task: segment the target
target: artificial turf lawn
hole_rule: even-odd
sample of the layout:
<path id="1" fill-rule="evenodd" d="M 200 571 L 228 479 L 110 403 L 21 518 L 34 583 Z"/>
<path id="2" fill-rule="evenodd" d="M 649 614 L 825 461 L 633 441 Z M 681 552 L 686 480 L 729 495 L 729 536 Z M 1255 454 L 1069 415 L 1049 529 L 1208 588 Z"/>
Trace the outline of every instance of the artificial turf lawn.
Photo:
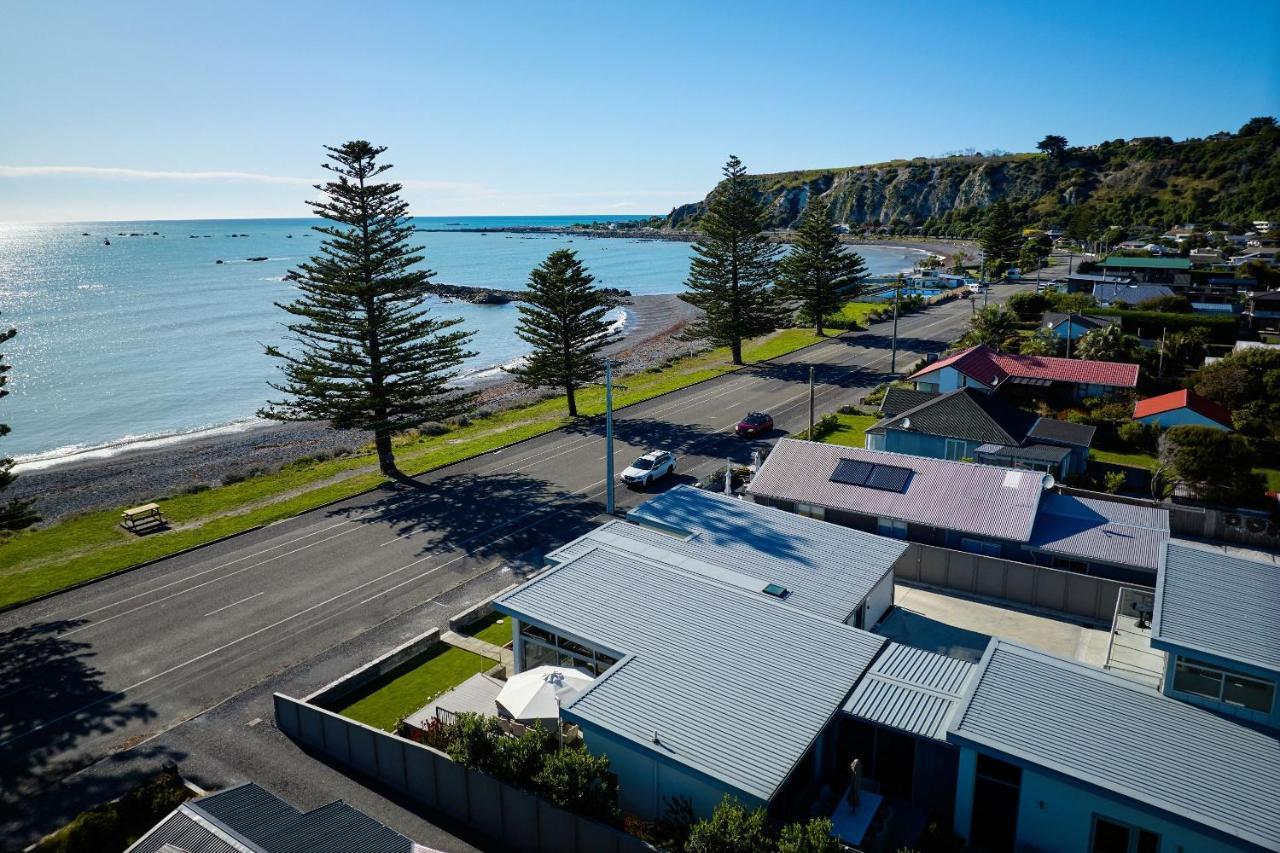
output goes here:
<path id="1" fill-rule="evenodd" d="M 122 530 L 118 524 L 122 507 L 83 514 L 37 529 L 18 532 L 0 544 L 0 607 L 17 604 L 64 588 L 359 494 L 387 482 L 376 470 L 376 456 L 370 451 L 324 461 L 302 461 L 236 483 L 171 497 L 155 496 L 173 529 L 139 538 Z M 561 428 L 570 422 L 563 397 L 555 397 L 476 419 L 443 435 L 397 439 L 397 459 L 402 470 L 414 476 Z M 728 362 L 728 348 L 721 348 L 618 379 L 615 384 L 615 410 L 740 369 Z M 752 363 L 777 357 L 819 341 L 810 329 L 786 329 L 744 345 L 744 361 Z M 583 416 L 600 415 L 605 407 L 603 386 L 593 386 L 578 392 L 578 409 Z"/>
<path id="2" fill-rule="evenodd" d="M 475 623 L 462 629 L 461 633 L 468 635 L 500 647 L 504 646 L 512 642 L 512 622 L 511 618 L 502 613 L 494 612 Z"/>
<path id="3" fill-rule="evenodd" d="M 427 658 L 416 663 L 409 670 L 399 669 L 376 681 L 353 702 L 337 711 L 342 715 L 385 731 L 394 731 L 401 719 L 426 705 L 442 693 L 460 684 L 471 676 L 496 666 L 498 662 L 465 650 L 439 643 L 432 650 Z"/>

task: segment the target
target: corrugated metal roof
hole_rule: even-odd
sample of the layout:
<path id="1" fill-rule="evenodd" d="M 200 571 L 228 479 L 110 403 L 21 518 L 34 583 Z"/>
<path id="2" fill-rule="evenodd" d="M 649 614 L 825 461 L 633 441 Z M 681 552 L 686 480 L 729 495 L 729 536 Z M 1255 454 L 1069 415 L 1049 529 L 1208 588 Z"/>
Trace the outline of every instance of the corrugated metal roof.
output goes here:
<path id="1" fill-rule="evenodd" d="M 1110 500 L 1057 493 L 1045 493 L 1030 541 L 1030 547 L 1043 551 L 1156 571 L 1163 547 L 1170 537 L 1169 512 L 1164 508 L 1136 505 Z"/>
<path id="2" fill-rule="evenodd" d="M 856 688 L 842 710 L 856 717 L 913 734 L 940 740 L 946 740 L 946 728 L 952 711 L 957 705 L 976 666 L 969 662 L 890 642 Z"/>
<path id="3" fill-rule="evenodd" d="M 1139 369 L 1137 364 L 1079 359 L 997 353 L 985 346 L 975 346 L 929 365 L 909 378 L 914 380 L 946 367 L 951 367 L 991 388 L 1012 379 L 1089 384 L 1113 387 L 1136 387 Z"/>
<path id="4" fill-rule="evenodd" d="M 1151 637 L 1152 644 L 1169 645 L 1199 651 L 1280 673 L 1280 565 L 1191 546 L 1183 543 L 1168 542 L 1159 572 Z"/>
<path id="5" fill-rule="evenodd" d="M 1186 408 L 1227 427 L 1233 427 L 1231 413 L 1226 408 L 1197 394 L 1188 388 L 1138 401 L 1135 405 L 1133 419 L 1139 419 L 1180 409 Z"/>
<path id="6" fill-rule="evenodd" d="M 150 831 L 127 849 L 126 853 L 166 853 L 175 849 L 188 853 L 260 853 L 254 848 L 239 842 L 216 826 L 194 815 L 184 804 L 173 811 Z"/>
<path id="7" fill-rule="evenodd" d="M 892 417 L 938 396 L 936 392 L 919 391 L 908 388 L 895 386 L 887 389 L 880 406 L 879 410 L 885 417 Z"/>
<path id="8" fill-rule="evenodd" d="M 978 464 L 959 462 L 788 439 L 779 441 L 748 487 L 751 494 L 787 501 L 805 503 L 1024 543 L 1030 538 L 1042 487 L 1040 474 Z M 840 459 L 854 459 L 906 467 L 915 472 L 903 493 L 830 482 L 829 476 Z"/>
<path id="9" fill-rule="evenodd" d="M 980 664 L 964 704 L 957 710 L 947 738 L 952 742 L 976 746 L 1051 771 L 1272 850 L 1280 850 L 1280 797 L 1276 797 L 1276 780 L 1280 778 L 1280 739 L 1100 669 L 1005 641 L 993 640 Z"/>
<path id="10" fill-rule="evenodd" d="M 1074 313 L 1046 312 L 1043 316 L 1044 328 L 1054 328 L 1066 323 L 1069 318 L 1072 325 L 1072 330 L 1079 329 L 1084 332 L 1107 327 L 1120 321 L 1120 317 L 1110 316 L 1102 316 Z M 1081 278 L 1091 279 L 1090 278 L 1112 282 L 1117 280 L 1108 277 L 1098 276 L 1085 276 Z"/>
<path id="11" fill-rule="evenodd" d="M 757 582 L 757 591 L 772 582 L 789 589 L 787 603 L 827 618 L 844 621 L 905 552 L 907 543 L 683 485 L 655 497 L 630 511 L 629 518 L 641 523 L 610 522 L 548 555 L 548 559 L 565 560 L 586 552 L 594 541 L 712 576 L 722 572 L 704 570 L 707 565 L 727 569 Z M 641 525 L 654 525 L 684 534 L 674 535 Z"/>
<path id="12" fill-rule="evenodd" d="M 599 546 L 539 576 L 495 600 L 496 609 L 573 636 L 585 642 L 627 655 L 563 710 L 564 717 L 588 722 L 763 800 L 770 799 L 836 711 L 884 643 L 883 638 L 807 612 L 766 595 L 744 591 L 653 560 Z"/>
<path id="13" fill-rule="evenodd" d="M 1079 447 L 1090 447 L 1096 431 L 1096 427 L 1089 425 L 1041 417 L 1026 435 L 1028 439 L 1038 440 Z"/>
<path id="14" fill-rule="evenodd" d="M 1146 300 L 1174 295 L 1173 290 L 1165 285 L 1145 284 L 1094 284 L 1092 295 L 1096 301 L 1107 303 L 1117 301 L 1123 301 L 1131 305 L 1135 305 Z"/>
<path id="15" fill-rule="evenodd" d="M 305 813 L 300 811 L 254 783 L 246 783 L 184 804 L 195 816 L 209 821 L 252 849 L 266 853 L 411 853 L 414 844 L 411 840 L 341 801 L 337 801 Z"/>

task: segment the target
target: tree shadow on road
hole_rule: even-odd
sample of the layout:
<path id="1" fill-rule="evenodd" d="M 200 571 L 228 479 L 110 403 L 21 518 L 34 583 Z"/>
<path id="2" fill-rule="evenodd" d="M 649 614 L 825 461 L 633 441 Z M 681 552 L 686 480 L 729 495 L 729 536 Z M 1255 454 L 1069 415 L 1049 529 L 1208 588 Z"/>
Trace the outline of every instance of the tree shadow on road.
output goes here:
<path id="1" fill-rule="evenodd" d="M 86 620 L 62 620 L 21 626 L 0 632 L 0 790 L 0 828 L 6 827 L 30 810 L 30 800 L 39 790 L 101 757 L 102 748 L 92 753 L 80 752 L 86 739 L 107 735 L 135 722 L 153 720 L 157 713 L 144 702 L 132 702 L 103 685 L 103 673 L 92 664 L 92 644 L 65 635 Z"/>

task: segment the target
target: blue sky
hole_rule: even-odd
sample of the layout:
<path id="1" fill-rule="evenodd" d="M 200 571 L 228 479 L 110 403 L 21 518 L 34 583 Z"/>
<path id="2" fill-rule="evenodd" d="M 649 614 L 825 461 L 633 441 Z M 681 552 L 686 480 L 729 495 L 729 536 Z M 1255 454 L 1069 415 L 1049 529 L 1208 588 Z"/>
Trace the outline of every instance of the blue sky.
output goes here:
<path id="1" fill-rule="evenodd" d="M 9 3 L 0 62 L 0 221 L 302 216 L 325 144 L 360 137 L 385 145 L 416 214 L 657 213 L 706 193 L 729 152 L 758 172 L 847 165 L 968 148 L 1028 150 L 1048 131 L 1081 143 L 1141 135 L 1197 136 L 1237 127 L 1253 115 L 1280 115 L 1280 2 L 1203 2 L 813 3 L 236 3 Z"/>

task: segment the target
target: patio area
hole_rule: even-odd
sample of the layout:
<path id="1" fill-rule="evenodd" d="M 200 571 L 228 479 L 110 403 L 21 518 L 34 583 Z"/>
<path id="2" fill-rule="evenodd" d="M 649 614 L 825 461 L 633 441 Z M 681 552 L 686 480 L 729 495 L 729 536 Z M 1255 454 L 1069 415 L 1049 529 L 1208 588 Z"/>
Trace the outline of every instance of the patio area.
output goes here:
<path id="1" fill-rule="evenodd" d="M 1152 648 L 1150 644 L 1153 597 L 1150 593 L 1131 589 L 1124 589 L 1119 599 L 1105 665 L 1107 669 L 1157 690 L 1162 683 L 1166 660 L 1164 652 Z"/>

